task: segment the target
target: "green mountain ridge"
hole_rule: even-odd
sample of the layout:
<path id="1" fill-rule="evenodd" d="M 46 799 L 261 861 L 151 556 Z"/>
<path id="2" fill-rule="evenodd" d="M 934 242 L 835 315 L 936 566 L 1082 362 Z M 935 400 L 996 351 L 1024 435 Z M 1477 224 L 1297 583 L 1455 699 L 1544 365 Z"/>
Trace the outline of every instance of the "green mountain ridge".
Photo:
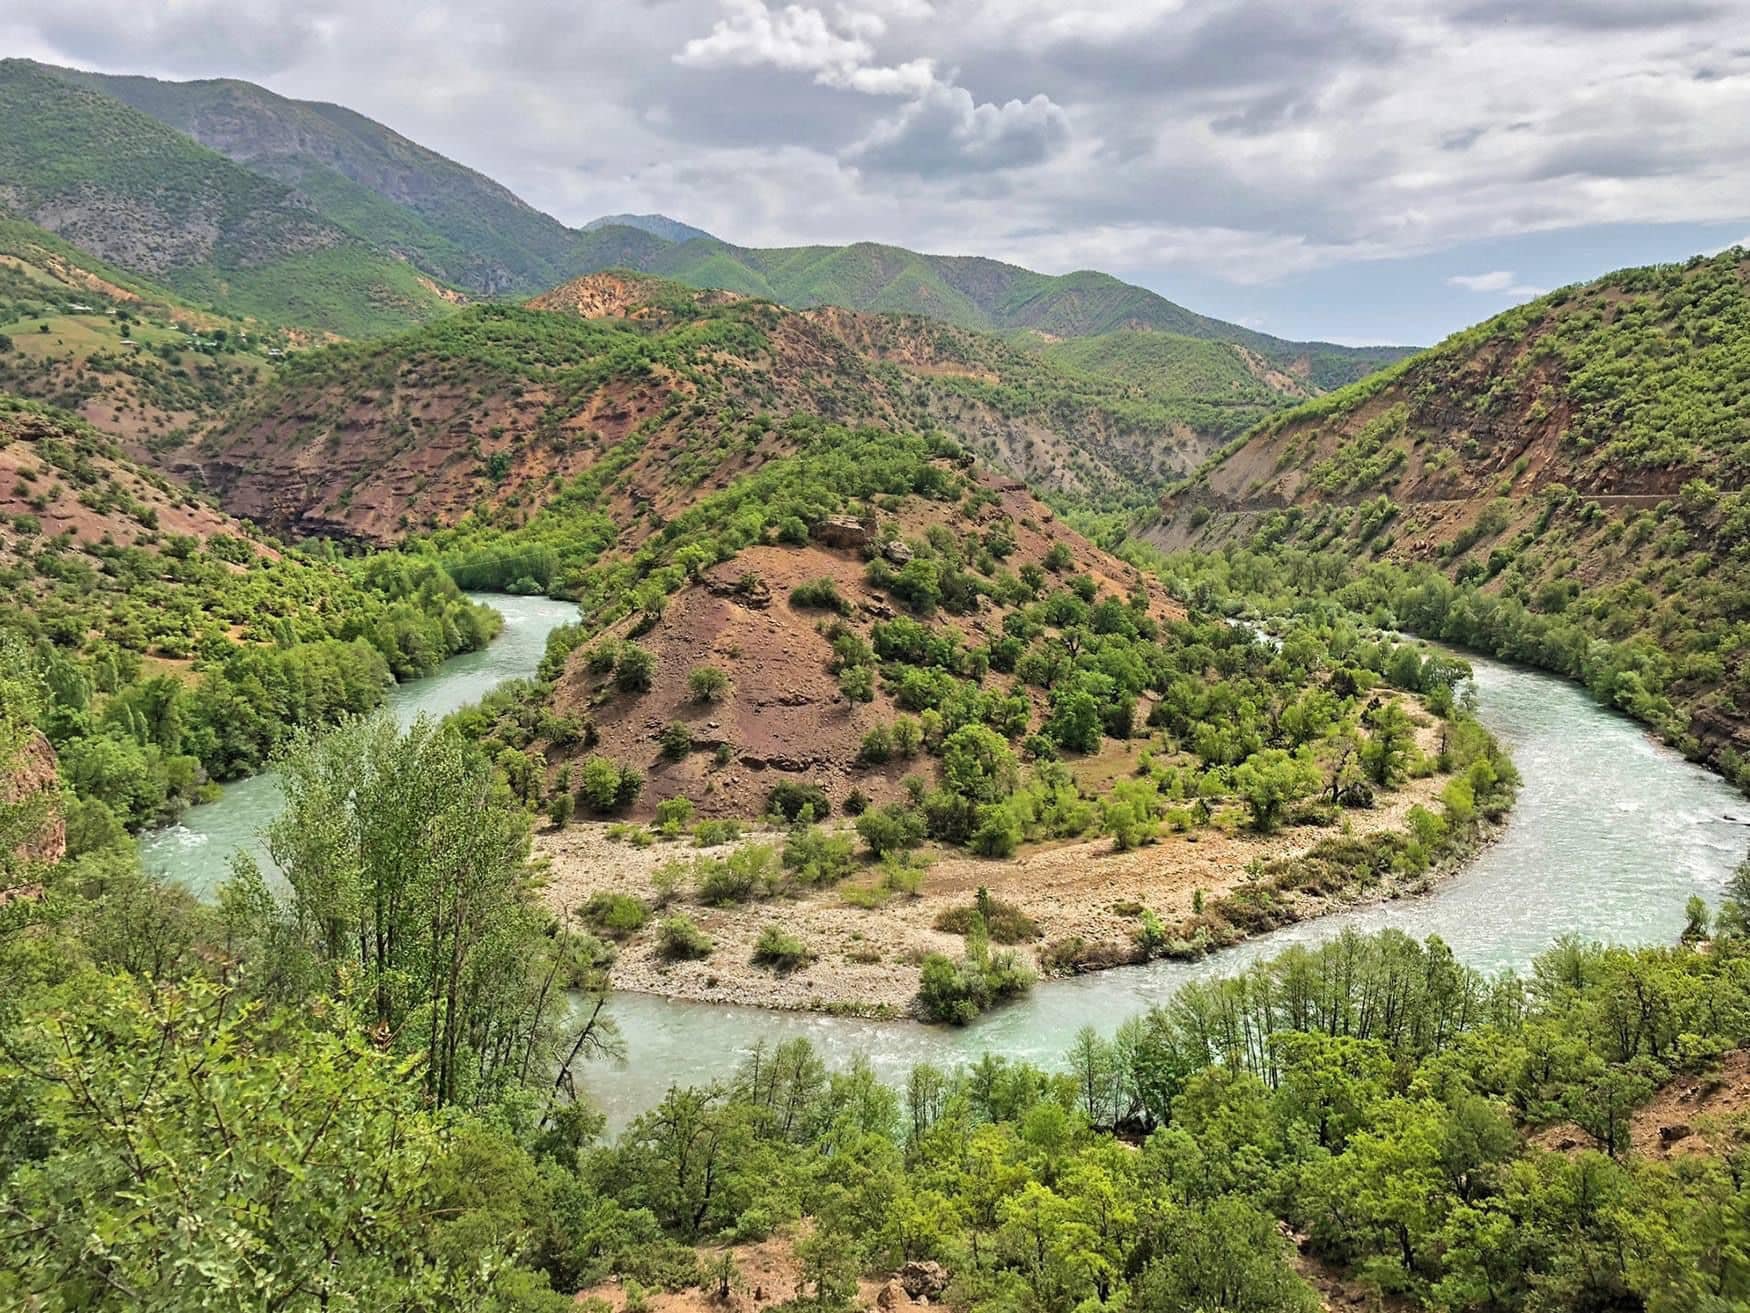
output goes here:
<path id="1" fill-rule="evenodd" d="M 681 243 L 695 239 L 716 240 L 713 235 L 705 230 L 661 214 L 627 214 L 623 213 L 599 217 L 584 224 L 580 230 L 585 233 L 608 227 L 625 227 L 639 230 L 668 242 Z"/>
<path id="2" fill-rule="evenodd" d="M 876 243 L 767 249 L 741 248 L 712 238 L 656 247 L 628 266 L 695 286 L 731 290 L 802 308 L 827 304 L 868 311 L 921 314 L 987 333 L 1027 331 L 1055 338 L 1095 336 L 1122 330 L 1146 330 L 1242 345 L 1321 391 L 1352 382 L 1411 353 L 1408 347 L 1344 347 L 1329 343 L 1289 341 L 1196 313 L 1153 292 L 1092 270 L 1051 276 L 983 257 L 930 255 Z"/>
<path id="3" fill-rule="evenodd" d="M 246 170 L 122 103 L 57 77 L 28 61 L 0 60 L 0 118 L 10 126 L 0 143 L 0 208 L 44 228 L 109 262 L 165 285 L 190 300 L 206 302 L 227 313 L 346 335 L 363 335 L 405 326 L 443 313 L 446 295 L 405 262 L 370 246 L 323 217 L 285 185 Z"/>
<path id="4" fill-rule="evenodd" d="M 45 67 L 48 74 L 120 100 L 246 168 L 297 189 L 317 212 L 362 240 L 394 250 L 426 272 L 478 296 L 495 296 L 540 290 L 568 277 L 575 232 L 525 203 L 500 184 L 340 105 L 288 99 L 251 83 L 229 79 L 176 82 Z"/>
<path id="5" fill-rule="evenodd" d="M 432 278 L 482 298 L 534 294 L 576 276 L 616 268 L 656 274 L 697 287 L 737 291 L 800 308 L 831 304 L 857 310 L 920 314 L 979 331 L 1083 338 L 1123 330 L 1146 330 L 1238 344 L 1317 391 L 1344 385 L 1410 353 L 1402 347 L 1351 348 L 1328 343 L 1289 341 L 1196 313 L 1148 290 L 1094 270 L 1051 276 L 983 257 L 930 255 L 876 243 L 762 249 L 736 246 L 663 214 L 611 214 L 574 229 L 526 204 L 501 185 L 355 112 L 335 105 L 293 100 L 246 82 L 225 79 L 177 83 L 28 64 L 35 74 L 113 98 L 180 132 L 255 174 L 294 189 L 296 203 L 361 242 L 398 255 Z"/>

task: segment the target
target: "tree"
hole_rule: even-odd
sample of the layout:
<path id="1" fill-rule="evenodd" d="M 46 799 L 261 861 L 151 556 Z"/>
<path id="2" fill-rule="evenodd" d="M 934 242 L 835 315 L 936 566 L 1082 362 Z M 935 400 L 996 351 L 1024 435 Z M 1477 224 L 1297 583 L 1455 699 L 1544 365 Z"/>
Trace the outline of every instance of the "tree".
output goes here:
<path id="1" fill-rule="evenodd" d="M 1156 1252 L 1160 1254 L 1143 1273 L 1137 1307 L 1145 1313 L 1174 1313 L 1185 1308 L 1224 1313 L 1315 1313 L 1321 1304 L 1314 1291 L 1289 1268 L 1289 1244 L 1272 1219 L 1243 1198 L 1228 1196 L 1201 1210 L 1171 1208 Z"/>
<path id="2" fill-rule="evenodd" d="M 943 744 L 943 775 L 948 787 L 963 797 L 981 803 L 993 803 L 1003 799 L 1013 792 L 1017 782 L 1017 764 L 1013 753 L 1001 736 L 984 725 L 965 725 L 951 734 Z"/>
<path id="3" fill-rule="evenodd" d="M 199 1308 L 535 1307 L 508 1297 L 521 1277 L 512 1261 L 529 1240 L 526 1227 L 500 1231 L 493 1249 L 451 1262 L 447 1237 L 479 1227 L 470 1209 L 445 1196 L 446 1161 L 456 1149 L 452 1131 L 424 1106 L 416 1073 L 423 1059 L 384 1052 L 341 1009 L 320 1031 L 205 982 L 143 991 L 119 976 L 90 981 L 66 1009 L 43 1017 L 23 1038 L 35 1115 L 53 1138 L 55 1153 L 14 1173 L 0 1191 L 0 1225 L 7 1243 L 0 1302 L 99 1313 L 178 1313 Z M 493 1158 L 521 1157 L 514 1143 L 498 1139 Z"/>
<path id="4" fill-rule="evenodd" d="M 650 652 L 634 643 L 625 643 L 620 647 L 614 666 L 614 681 L 617 688 L 624 692 L 642 693 L 648 691 L 651 685 L 655 662 Z"/>
<path id="5" fill-rule="evenodd" d="M 876 858 L 914 849 L 925 837 L 924 819 L 916 810 L 899 804 L 886 804 L 879 808 L 869 810 L 855 820 L 856 830 Z"/>
<path id="6" fill-rule="evenodd" d="M 718 667 L 707 665 L 695 667 L 689 674 L 688 683 L 692 699 L 701 703 L 711 703 L 719 700 L 727 689 L 729 682 L 727 674 Z"/>
<path id="7" fill-rule="evenodd" d="M 1253 755 L 1233 770 L 1232 779 L 1233 788 L 1246 802 L 1250 810 L 1253 828 L 1264 834 L 1275 829 L 1286 806 L 1297 799 L 1308 796 L 1318 789 L 1321 778 L 1317 767 L 1310 758 L 1277 749 L 1269 749 Z"/>
<path id="8" fill-rule="evenodd" d="M 1388 787 L 1402 777 L 1410 749 L 1414 742 L 1414 726 L 1407 713 L 1397 701 L 1385 702 L 1373 712 L 1369 726 L 1369 735 L 1361 749 L 1361 762 L 1368 776 L 1377 786 Z"/>
<path id="9" fill-rule="evenodd" d="M 571 967 L 572 940 L 550 936 L 529 891 L 530 820 L 457 732 L 421 719 L 403 734 L 386 716 L 348 723 L 323 738 L 301 735 L 279 761 L 285 808 L 268 830 L 268 848 L 292 890 L 284 913 L 264 912 L 255 933 L 274 947 L 272 968 L 279 993 L 312 986 L 341 997 L 356 987 L 371 1020 L 406 1050 L 427 1052 L 423 1083 L 436 1104 L 474 1100 L 495 1083 L 520 1081 L 537 1064 L 533 1054 L 554 1044 L 564 1000 L 554 981 Z M 260 888 L 263 878 L 246 863 L 238 880 Z M 272 909 L 274 901 L 259 894 L 243 901 Z"/>
<path id="10" fill-rule="evenodd" d="M 1157 834 L 1159 822 L 1159 804 L 1158 787 L 1151 779 L 1122 779 L 1115 782 L 1111 792 L 1101 805 L 1103 828 L 1113 836 L 1116 847 L 1123 852 L 1153 841 Z"/>

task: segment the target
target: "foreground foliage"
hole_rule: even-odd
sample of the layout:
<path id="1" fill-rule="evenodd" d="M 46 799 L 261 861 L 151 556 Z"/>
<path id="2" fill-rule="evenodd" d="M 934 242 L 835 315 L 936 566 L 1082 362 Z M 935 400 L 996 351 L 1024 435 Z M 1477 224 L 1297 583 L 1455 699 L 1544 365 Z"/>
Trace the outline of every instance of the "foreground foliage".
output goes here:
<path id="1" fill-rule="evenodd" d="M 1666 1163 L 1630 1153 L 1631 1114 L 1661 1081 L 1706 1068 L 1750 1035 L 1750 873 L 1737 880 L 1708 951 L 1557 945 L 1524 977 L 1483 978 L 1436 941 L 1350 934 L 1187 989 L 1107 1036 L 1086 1029 L 1053 1071 L 989 1056 L 956 1071 L 919 1066 L 897 1092 L 861 1063 L 834 1073 L 802 1040 L 753 1051 L 732 1081 L 671 1092 L 613 1138 L 568 1092 L 570 1063 L 609 1044 L 599 994 L 559 1009 L 562 986 L 600 987 L 601 946 L 540 920 L 528 898 L 523 815 L 453 731 L 364 724 L 298 748 L 287 764 L 292 812 L 272 840 L 291 888 L 278 898 L 247 873 L 212 909 L 144 880 L 119 845 L 40 872 L 44 889 L 0 935 L 0 1300 L 45 1309 L 547 1308 L 609 1273 L 668 1289 L 727 1278 L 700 1270 L 693 1243 L 759 1239 L 807 1218 L 795 1246 L 808 1308 L 843 1308 L 857 1276 L 929 1259 L 953 1274 L 944 1300 L 955 1309 L 1063 1313 L 1099 1308 L 1299 1310 L 1318 1307 L 1280 1227 L 1304 1234 L 1310 1255 L 1418 1307 L 1438 1310 L 1729 1309 L 1750 1290 L 1740 1138 L 1715 1132 L 1719 1152 Z M 1525 1130 L 1571 1122 L 1573 1149 L 1545 1150 Z"/>

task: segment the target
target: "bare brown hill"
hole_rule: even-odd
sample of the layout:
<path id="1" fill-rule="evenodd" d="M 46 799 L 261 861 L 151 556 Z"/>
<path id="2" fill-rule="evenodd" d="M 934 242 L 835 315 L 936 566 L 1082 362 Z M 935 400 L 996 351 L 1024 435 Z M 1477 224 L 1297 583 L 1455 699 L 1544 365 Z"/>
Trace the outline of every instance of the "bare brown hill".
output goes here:
<path id="1" fill-rule="evenodd" d="M 1209 441 L 1130 382 L 1067 373 L 997 340 L 916 317 L 871 316 L 832 308 L 798 312 L 726 293 L 692 291 L 646 279 L 604 273 L 577 280 L 522 307 L 481 306 L 388 342 L 310 352 L 288 365 L 281 379 L 191 455 L 184 468 L 218 492 L 233 511 L 290 533 L 346 536 L 377 542 L 454 523 L 482 507 L 516 518 L 542 504 L 568 482 L 614 462 L 625 493 L 662 513 L 665 503 L 723 483 L 782 444 L 771 434 L 788 415 L 810 415 L 842 423 L 947 432 L 978 454 L 1038 486 L 1084 492 L 1134 491 L 1191 468 Z"/>
<path id="2" fill-rule="evenodd" d="M 835 672 L 835 643 L 847 632 L 868 643 L 875 625 L 903 613 L 888 589 L 869 582 L 869 559 L 904 560 L 912 543 L 951 532 L 974 541 L 994 531 L 1013 544 L 1003 561 L 1008 570 L 1043 569 L 1055 546 L 1106 595 L 1141 597 L 1145 614 L 1159 623 L 1184 616 L 1160 584 L 1099 549 L 1062 523 L 1021 485 L 983 471 L 973 474 L 984 495 L 971 513 L 914 498 L 896 512 L 870 515 L 866 523 L 835 517 L 810 543 L 755 545 L 701 572 L 695 583 L 670 597 L 653 624 L 647 614 L 629 615 L 569 658 L 549 700 L 553 711 L 590 724 L 589 743 L 546 748 L 547 762 L 557 769 L 599 753 L 647 773 L 646 796 L 632 815 L 650 817 L 659 798 L 688 797 L 705 816 L 763 815 L 772 787 L 788 778 L 821 785 L 836 811 L 856 791 L 877 804 L 901 797 L 908 774 L 935 781 L 940 763 L 926 753 L 899 755 L 874 766 L 859 757 L 865 735 L 908 714 L 895 687 L 877 682 L 866 702 L 844 695 Z M 633 637 L 654 659 L 648 690 L 633 698 L 616 692 L 614 673 L 591 665 L 593 647 Z M 985 596 L 967 613 L 939 615 L 933 624 L 970 648 L 997 642 L 1011 607 Z M 727 690 L 709 701 L 697 697 L 688 678 L 699 667 L 713 667 L 727 676 Z M 843 600 L 842 610 L 799 602 L 795 589 L 825 580 Z M 686 726 L 691 750 L 679 757 L 664 753 L 662 736 L 673 725 Z M 989 670 L 979 682 L 992 695 L 1009 691 L 1014 678 Z M 1045 694 L 1034 689 L 1028 715 L 1043 711 Z"/>

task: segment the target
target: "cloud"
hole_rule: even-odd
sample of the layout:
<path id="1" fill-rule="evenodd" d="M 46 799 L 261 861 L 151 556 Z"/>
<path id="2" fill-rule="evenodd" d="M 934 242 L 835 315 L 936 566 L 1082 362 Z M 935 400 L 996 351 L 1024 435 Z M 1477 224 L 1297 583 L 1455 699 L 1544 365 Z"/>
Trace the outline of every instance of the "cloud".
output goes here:
<path id="1" fill-rule="evenodd" d="M 618 5 L 516 0 L 490 7 L 440 0 L 6 0 L 0 7 L 0 47 L 107 71 L 259 79 L 283 94 L 345 104 L 494 177 L 569 222 L 617 211 L 665 211 L 752 245 L 880 240 L 931 250 L 989 254 L 1057 272 L 1079 267 L 1149 270 L 1161 280 L 1284 285 L 1301 275 L 1562 231 L 1681 224 L 1735 232 L 1750 214 L 1750 44 L 1732 0 L 1547 0 L 1414 0 L 1402 5 L 1276 0 L 935 0 L 634 0 Z M 1433 296 L 1461 306 L 1578 275 L 1510 250 L 1426 266 Z M 1441 285 L 1449 267 L 1513 274 L 1492 292 Z"/>
<path id="2" fill-rule="evenodd" d="M 697 68 L 766 66 L 830 76 L 859 67 L 871 58 L 872 50 L 861 36 L 836 33 L 820 10 L 793 4 L 774 12 L 761 0 L 723 0 L 727 14 L 716 23 L 708 35 L 687 41 L 674 62 Z M 869 32 L 868 25 L 857 23 L 853 13 L 847 26 Z M 878 19 L 874 35 L 885 27 Z"/>
<path id="3" fill-rule="evenodd" d="M 1446 280 L 1448 285 L 1475 293 L 1495 294 L 1518 298 L 1534 298 L 1545 294 L 1549 289 L 1533 286 L 1519 282 L 1515 274 L 1509 271 L 1492 271 L 1486 273 L 1467 275 L 1453 275 Z"/>
<path id="4" fill-rule="evenodd" d="M 941 176 L 961 171 L 980 172 L 1028 167 L 1046 160 L 1064 145 L 1070 134 L 1065 112 L 1041 94 L 1026 101 L 1012 100 L 1000 105 L 976 103 L 968 91 L 956 86 L 937 85 L 884 122 L 847 154 L 852 162 L 871 171 Z"/>
<path id="5" fill-rule="evenodd" d="M 899 97 L 906 102 L 898 112 L 884 118 L 843 153 L 848 164 L 877 173 L 943 177 L 956 173 L 979 174 L 1032 166 L 1052 156 L 1069 138 L 1068 116 L 1042 93 L 998 103 L 977 101 L 969 90 L 939 75 L 933 57 L 916 55 L 897 63 L 881 63 L 871 43 L 889 34 L 889 14 L 841 5 L 830 21 L 821 10 L 793 4 L 774 11 L 762 0 L 722 0 L 726 12 L 707 36 L 687 40 L 674 62 L 700 69 L 765 66 L 784 71 L 810 73 L 817 84 L 877 97 Z M 903 0 L 888 8 L 893 17 L 917 20 L 933 11 Z"/>
<path id="6" fill-rule="evenodd" d="M 1660 0 L 1655 4 L 1642 0 L 1537 0 L 1529 5 L 1522 0 L 1477 0 L 1458 6 L 1454 16 L 1460 22 L 1488 25 L 1511 24 L 1582 32 L 1593 31 L 1655 29 L 1678 22 L 1700 22 L 1720 16 L 1727 6 L 1702 0 Z"/>
<path id="7" fill-rule="evenodd" d="M 129 4 L 119 0 L 58 0 L 35 6 L 41 36 L 52 48 L 79 51 L 85 59 L 176 74 L 209 75 L 217 67 L 236 77 L 262 77 L 291 68 L 317 55 L 338 5 L 322 0 L 258 0 L 244 5 L 225 0 L 164 0 L 147 4 Z"/>

